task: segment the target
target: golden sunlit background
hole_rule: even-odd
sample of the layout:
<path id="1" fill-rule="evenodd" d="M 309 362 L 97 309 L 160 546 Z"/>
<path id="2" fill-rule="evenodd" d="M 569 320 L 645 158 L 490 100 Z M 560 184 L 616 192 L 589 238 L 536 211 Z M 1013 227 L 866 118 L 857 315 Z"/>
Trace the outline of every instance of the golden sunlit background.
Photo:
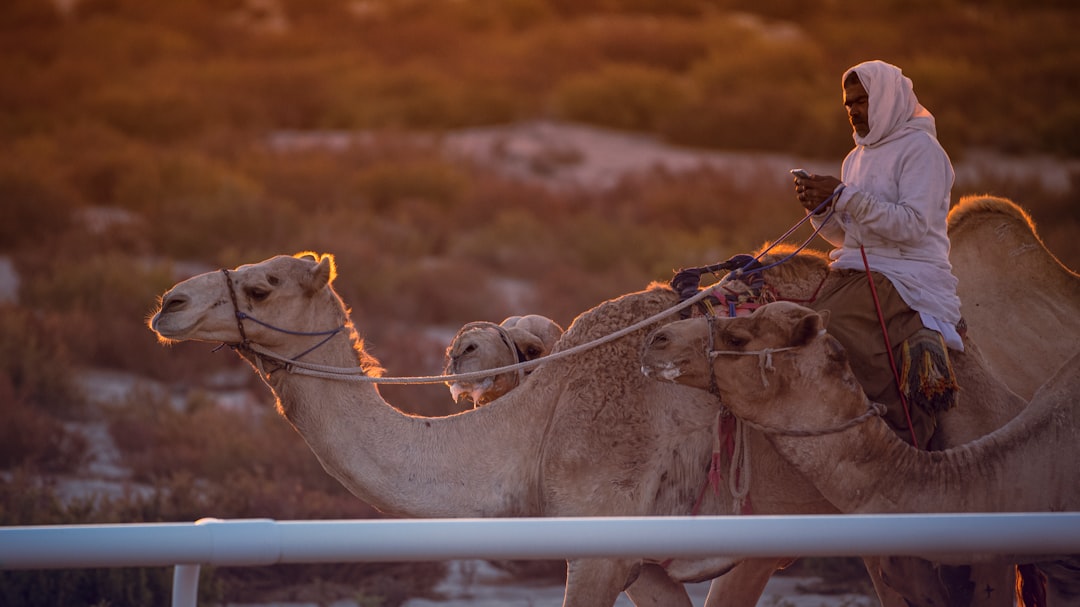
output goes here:
<path id="1" fill-rule="evenodd" d="M 849 66 L 874 57 L 896 63 L 913 79 L 920 101 L 937 116 L 940 139 L 958 168 L 954 195 L 988 193 L 1010 197 L 1031 212 L 1049 249 L 1071 268 L 1080 268 L 1080 43 L 1080 14 L 1071 1 L 875 0 L 861 2 L 770 0 L 4 0 L 0 5 L 0 409 L 0 525 L 194 520 L 206 516 L 293 519 L 379 516 L 327 477 L 294 430 L 272 411 L 270 393 L 231 352 L 199 344 L 158 345 L 144 323 L 161 291 L 196 273 L 304 250 L 335 253 L 340 273 L 336 285 L 373 353 L 393 376 L 438 374 L 453 333 L 465 322 L 538 312 L 568 326 L 577 314 L 607 299 L 671 278 L 673 268 L 712 264 L 777 237 L 802 216 L 786 170 L 798 166 L 833 175 L 852 143 L 841 101 L 840 75 Z M 320 600 L 342 594 L 389 606 L 429 591 L 442 564 L 278 567 L 208 571 L 201 586 L 202 599 L 288 598 L 317 579 Z M 170 590 L 169 570 L 91 570 L 56 572 L 0 572 L 0 605 L 163 605 Z M 444 385 L 382 388 L 386 398 L 408 412 L 438 416 L 456 411 Z"/>

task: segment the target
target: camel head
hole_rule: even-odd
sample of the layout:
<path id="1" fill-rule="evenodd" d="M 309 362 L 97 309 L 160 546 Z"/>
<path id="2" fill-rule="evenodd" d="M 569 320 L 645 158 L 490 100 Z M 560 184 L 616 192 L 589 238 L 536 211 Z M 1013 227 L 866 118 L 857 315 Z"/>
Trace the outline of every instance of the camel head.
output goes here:
<path id="1" fill-rule="evenodd" d="M 847 366 L 846 355 L 837 341 L 824 332 L 827 316 L 791 302 L 775 302 L 761 307 L 748 316 L 732 318 L 699 317 L 670 323 L 656 330 L 646 339 L 642 356 L 642 372 L 649 377 L 718 392 L 726 406 L 736 415 L 752 419 L 763 415 L 761 404 L 772 401 L 806 381 L 817 382 L 823 377 L 836 378 Z"/>
<path id="2" fill-rule="evenodd" d="M 231 270 L 214 271 L 195 276 L 178 284 L 161 296 L 159 310 L 149 319 L 149 326 L 163 343 L 187 340 L 218 342 L 234 345 L 246 342 L 276 351 L 300 351 L 321 339 L 312 333 L 326 334 L 336 328 L 346 329 L 347 316 L 342 303 L 330 286 L 335 276 L 335 266 L 331 255 L 300 254 L 296 256 L 277 256 L 256 264 L 243 265 Z"/>
<path id="3" fill-rule="evenodd" d="M 507 331 L 494 323 L 482 321 L 467 324 L 460 330 L 447 350 L 447 363 L 443 372 L 447 375 L 469 373 L 512 365 L 519 362 L 516 348 Z M 518 372 L 509 372 L 473 380 L 462 380 L 447 382 L 453 399 L 464 406 L 480 406 L 497 398 L 517 386 L 520 380 Z"/>
<path id="4" fill-rule="evenodd" d="M 563 328 L 556 322 L 544 316 L 535 314 L 531 314 L 523 316 L 512 316 L 499 323 L 508 330 L 518 349 L 525 360 L 532 360 L 548 355 L 564 332 Z"/>
<path id="5" fill-rule="evenodd" d="M 562 332 L 562 328 L 551 320 L 537 315 L 509 317 L 498 325 L 484 321 L 469 323 L 460 330 L 447 350 L 446 374 L 468 373 L 507 366 L 526 361 L 534 360 L 548 354 Z M 476 380 L 461 380 L 448 382 L 452 397 L 457 403 L 474 407 L 486 404 L 518 386 L 526 372 L 508 372 Z"/>

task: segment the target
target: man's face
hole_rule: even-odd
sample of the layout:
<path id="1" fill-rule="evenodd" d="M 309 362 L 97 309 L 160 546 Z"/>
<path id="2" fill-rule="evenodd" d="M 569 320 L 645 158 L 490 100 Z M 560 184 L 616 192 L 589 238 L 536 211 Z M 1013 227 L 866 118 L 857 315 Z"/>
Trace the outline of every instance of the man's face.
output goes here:
<path id="1" fill-rule="evenodd" d="M 850 123 L 857 134 L 864 137 L 868 134 L 870 129 L 868 121 L 868 94 L 862 83 L 856 82 L 845 86 L 844 91 L 844 104 L 847 110 Z"/>

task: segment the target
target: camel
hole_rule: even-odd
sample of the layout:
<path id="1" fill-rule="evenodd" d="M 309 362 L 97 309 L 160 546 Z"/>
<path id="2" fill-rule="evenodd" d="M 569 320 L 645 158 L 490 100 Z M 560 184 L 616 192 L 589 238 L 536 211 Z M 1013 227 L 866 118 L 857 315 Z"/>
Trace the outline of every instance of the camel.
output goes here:
<path id="1" fill-rule="evenodd" d="M 824 330 L 828 317 L 793 302 L 776 302 L 760 308 L 748 317 L 729 319 L 692 319 L 671 323 L 650 334 L 642 356 L 643 371 L 652 377 L 717 393 L 730 413 L 765 432 L 774 448 L 844 513 L 1067 511 L 1080 510 L 1080 469 L 1071 464 L 1080 458 L 1080 408 L 1074 402 L 1080 391 L 1080 354 L 1074 355 L 1039 389 L 1029 406 L 999 430 L 968 444 L 938 452 L 920 451 L 901 441 L 877 414 L 849 369 L 843 347 Z M 1080 555 L 1034 557 L 1049 579 L 1049 600 L 1071 605 L 1080 599 Z M 1026 560 L 1024 556 L 1004 555 L 1011 562 Z"/>
<path id="2" fill-rule="evenodd" d="M 534 360 L 547 355 L 564 332 L 563 328 L 554 321 L 541 315 L 531 314 L 523 316 L 512 316 L 497 324 L 481 321 L 466 324 L 455 336 L 446 353 L 447 361 L 444 374 L 458 374 L 509 366 L 516 363 Z M 447 382 L 452 397 L 455 402 L 468 408 L 484 405 L 519 385 L 526 375 L 530 374 L 532 369 L 520 372 L 509 372 L 472 381 L 458 380 Z"/>
<path id="3" fill-rule="evenodd" d="M 286 353 L 307 363 L 333 367 L 360 367 L 377 376 L 378 364 L 367 353 L 331 283 L 337 272 L 331 256 L 277 257 L 230 271 L 212 272 L 188 279 L 164 294 L 150 325 L 162 341 L 197 340 L 232 344 L 273 390 L 281 412 L 305 439 L 328 472 L 361 499 L 389 514 L 421 517 L 735 514 L 727 482 L 705 491 L 716 439 L 716 409 L 711 397 L 691 388 L 652 381 L 640 374 L 637 359 L 646 328 L 568 359 L 550 360 L 530 375 L 523 384 L 487 406 L 444 418 L 409 417 L 385 402 L 372 384 L 298 374 L 294 364 L 282 365 L 264 352 Z M 637 604 L 688 605 L 688 597 L 676 581 L 706 580 L 730 569 L 738 561 L 721 557 L 698 561 L 670 560 L 658 555 L 640 559 L 588 559 L 569 562 L 565 605 L 610 605 L 624 588 Z M 831 513 L 837 510 L 771 449 L 763 436 L 751 432 L 747 446 L 755 455 L 753 480 L 748 489 L 755 514 Z M 678 297 L 667 286 L 655 286 L 605 302 L 577 317 L 556 347 L 556 352 L 592 341 L 674 307 Z M 732 604 L 753 605 L 778 561 L 749 561 L 722 578 Z M 973 387 L 990 376 L 963 382 Z M 677 401 L 679 408 L 660 405 Z"/>
<path id="4" fill-rule="evenodd" d="M 1037 234 L 1031 217 L 1021 208 L 1007 199 L 990 196 L 963 197 L 949 213 L 948 226 L 951 242 L 950 261 L 959 280 L 958 290 L 969 333 L 991 365 L 1020 396 L 1028 400 L 1054 369 L 1080 349 L 1073 336 L 1080 335 L 1080 275 L 1066 267 L 1047 249 Z M 1022 330 L 1001 331 L 1001 319 L 1023 317 Z M 1025 289 L 1022 285 L 1029 284 L 1032 276 L 1039 283 L 1039 289 Z"/>
<path id="5" fill-rule="evenodd" d="M 965 396 L 961 398 L 961 405 L 939 415 L 939 428 L 930 445 L 936 449 L 963 444 L 996 430 L 1019 412 L 1027 403 L 1014 393 L 990 370 L 977 345 L 965 339 L 966 353 L 953 354 L 953 362 L 964 394 L 978 396 L 978 407 L 963 406 Z M 925 563 L 915 564 L 905 561 L 921 561 L 921 559 L 894 559 L 886 562 L 867 557 L 866 567 L 884 607 L 905 606 L 912 597 L 947 596 L 957 587 L 974 584 L 980 587 L 1009 587 L 1013 585 L 1011 569 L 993 565 L 978 565 L 969 572 L 937 568 L 928 571 Z M 767 299 L 806 301 L 811 299 L 828 273 L 828 259 L 823 253 L 807 250 L 796 255 L 793 247 L 781 245 L 754 254 L 765 267 L 786 259 L 784 263 L 763 271 Z M 763 561 L 758 567 L 752 582 L 729 575 L 714 580 L 707 606 L 729 605 L 724 599 L 732 584 L 752 585 L 762 591 L 771 573 Z M 741 279 L 726 283 L 721 292 L 737 296 L 751 291 L 750 281 Z M 973 603 L 984 606 L 1011 605 L 1005 598 L 989 600 L 984 598 Z M 754 461 L 770 455 L 771 447 L 767 445 L 752 453 Z M 906 579 L 898 571 L 924 572 L 917 580 Z M 791 559 L 775 561 L 774 567 L 779 568 Z M 999 339 L 1005 339 L 1009 332 L 999 332 Z M 889 577 L 892 581 L 887 584 L 881 576 Z M 931 604 L 917 599 L 914 604 Z"/>
<path id="6" fill-rule="evenodd" d="M 443 418 L 409 416 L 383 400 L 374 384 L 316 371 L 303 373 L 299 364 L 338 369 L 354 367 L 373 377 L 381 373 L 377 361 L 366 352 L 343 302 L 331 286 L 337 271 L 331 255 L 278 256 L 231 270 L 201 274 L 181 282 L 165 293 L 149 324 L 163 343 L 184 340 L 230 343 L 272 389 L 280 412 L 305 440 L 328 472 L 359 498 L 390 515 L 418 517 L 625 516 L 691 514 L 731 514 L 731 498 L 722 490 L 705 492 L 715 436 L 716 412 L 709 396 L 691 388 L 655 382 L 640 374 L 637 358 L 647 327 L 573 357 L 546 362 L 521 385 L 489 405 Z M 680 582 L 710 579 L 732 568 L 738 559 L 668 560 L 664 554 L 633 559 L 577 559 L 569 561 L 564 606 L 612 605 L 623 590 L 639 605 L 691 605 Z M 577 317 L 555 350 L 593 341 L 671 308 L 678 300 L 669 288 L 658 286 L 607 301 Z M 788 465 L 774 471 L 761 464 L 762 479 L 775 476 L 779 483 L 752 491 L 756 506 L 765 511 L 829 512 L 833 508 Z M 680 402 L 678 409 L 659 403 Z"/>

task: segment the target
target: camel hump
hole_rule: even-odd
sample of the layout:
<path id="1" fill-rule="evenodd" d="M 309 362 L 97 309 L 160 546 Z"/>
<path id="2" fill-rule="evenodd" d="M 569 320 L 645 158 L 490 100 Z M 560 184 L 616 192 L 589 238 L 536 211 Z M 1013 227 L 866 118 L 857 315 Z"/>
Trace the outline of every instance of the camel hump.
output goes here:
<path id="1" fill-rule="evenodd" d="M 961 198 L 959 202 L 951 209 L 948 215 L 947 226 L 949 232 L 953 232 L 975 217 L 981 217 L 989 215 L 1004 216 L 1026 225 L 1034 235 L 1036 231 L 1034 220 L 1022 207 L 1007 198 L 990 195 L 968 195 Z"/>
<path id="2" fill-rule="evenodd" d="M 985 255 L 989 252 L 1008 251 L 1010 265 L 1016 267 L 1020 253 L 1031 253 L 1023 256 L 1024 265 L 1030 269 L 1061 274 L 1069 284 L 1066 288 L 1075 292 L 1079 285 L 1076 272 L 1064 265 L 1046 246 L 1037 232 L 1034 220 L 1021 206 L 1006 198 L 988 195 L 964 196 L 948 214 L 948 230 L 953 250 L 962 253 L 974 254 L 979 265 L 986 265 Z M 958 261 L 950 254 L 955 270 Z M 996 243 L 993 247 L 985 246 L 990 242 Z"/>

